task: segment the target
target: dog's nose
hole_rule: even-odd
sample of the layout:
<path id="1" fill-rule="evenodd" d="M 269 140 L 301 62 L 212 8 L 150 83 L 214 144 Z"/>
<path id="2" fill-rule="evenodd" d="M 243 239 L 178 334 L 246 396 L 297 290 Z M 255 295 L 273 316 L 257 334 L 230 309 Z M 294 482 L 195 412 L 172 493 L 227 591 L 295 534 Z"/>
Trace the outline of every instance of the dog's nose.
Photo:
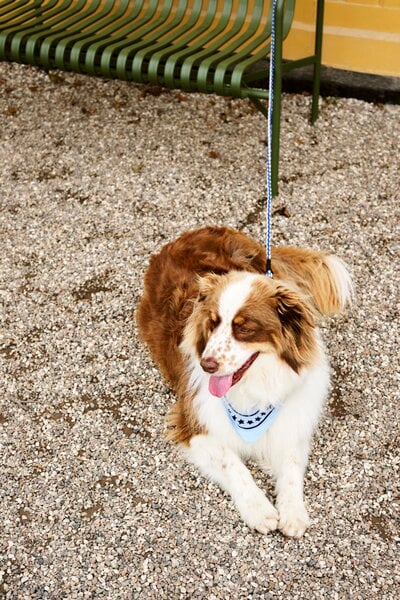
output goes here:
<path id="1" fill-rule="evenodd" d="M 215 373 L 219 368 L 219 364 L 217 360 L 215 358 L 211 357 L 206 357 L 201 359 L 200 364 L 204 371 L 208 373 Z"/>

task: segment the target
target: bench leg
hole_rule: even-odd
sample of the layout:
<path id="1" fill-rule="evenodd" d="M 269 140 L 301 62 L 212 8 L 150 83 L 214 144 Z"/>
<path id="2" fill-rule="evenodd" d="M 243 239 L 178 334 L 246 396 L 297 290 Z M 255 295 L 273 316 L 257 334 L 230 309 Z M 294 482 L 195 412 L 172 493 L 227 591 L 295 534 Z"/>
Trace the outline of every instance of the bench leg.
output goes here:
<path id="1" fill-rule="evenodd" d="M 272 191 L 272 196 L 278 196 L 278 190 L 279 163 L 280 149 L 280 132 L 281 110 L 282 86 L 282 61 L 283 29 L 283 3 L 278 3 L 277 10 L 275 28 L 275 54 L 274 77 L 274 91 L 272 109 L 272 160 L 271 169 Z"/>
<path id="2" fill-rule="evenodd" d="M 271 166 L 271 180 L 272 196 L 276 196 L 278 193 L 279 158 L 280 130 L 280 123 L 281 101 L 280 95 L 277 95 L 277 89 L 275 85 L 274 98 L 272 110 L 273 111 L 272 132 Z M 250 97 L 249 99 L 264 116 L 268 120 L 268 110 L 264 103 L 255 97 Z"/>
<path id="3" fill-rule="evenodd" d="M 313 89 L 312 98 L 311 121 L 313 124 L 318 117 L 318 108 L 320 88 L 321 57 L 322 53 L 323 24 L 324 12 L 324 0 L 318 0 L 317 5 L 315 37 L 314 71 L 313 76 Z"/>

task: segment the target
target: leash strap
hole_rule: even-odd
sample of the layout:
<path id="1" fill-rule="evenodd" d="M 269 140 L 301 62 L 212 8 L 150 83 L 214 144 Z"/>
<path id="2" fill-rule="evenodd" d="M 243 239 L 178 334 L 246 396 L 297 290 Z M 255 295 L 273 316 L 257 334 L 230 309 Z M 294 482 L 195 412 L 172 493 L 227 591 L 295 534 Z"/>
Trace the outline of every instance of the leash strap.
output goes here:
<path id="1" fill-rule="evenodd" d="M 271 260 L 272 214 L 272 177 L 271 173 L 272 169 L 272 130 L 273 114 L 274 86 L 275 45 L 275 29 L 277 6 L 277 0 L 273 0 L 272 4 L 271 25 L 270 63 L 269 68 L 269 89 L 268 108 L 267 147 L 267 196 L 266 219 L 266 275 L 272 279 L 273 276 Z"/>

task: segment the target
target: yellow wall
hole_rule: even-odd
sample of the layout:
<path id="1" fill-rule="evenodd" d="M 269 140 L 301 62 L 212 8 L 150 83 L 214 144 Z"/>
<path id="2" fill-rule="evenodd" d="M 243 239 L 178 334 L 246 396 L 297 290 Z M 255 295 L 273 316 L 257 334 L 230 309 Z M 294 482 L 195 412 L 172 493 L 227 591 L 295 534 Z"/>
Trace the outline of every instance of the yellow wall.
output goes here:
<path id="1" fill-rule="evenodd" d="M 325 0 L 325 11 L 322 64 L 329 66 L 354 71 L 400 77 L 400 0 Z M 292 30 L 285 42 L 284 57 L 288 59 L 295 59 L 313 51 L 313 33 L 314 29 L 316 0 L 297 0 Z"/>

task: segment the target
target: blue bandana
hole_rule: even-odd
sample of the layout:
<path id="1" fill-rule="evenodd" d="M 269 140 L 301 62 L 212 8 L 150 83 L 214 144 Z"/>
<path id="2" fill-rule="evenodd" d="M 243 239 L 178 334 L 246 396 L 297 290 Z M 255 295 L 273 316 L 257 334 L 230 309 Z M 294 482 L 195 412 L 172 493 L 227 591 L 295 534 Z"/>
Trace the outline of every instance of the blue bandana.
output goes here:
<path id="1" fill-rule="evenodd" d="M 234 409 L 225 396 L 222 397 L 226 413 L 235 431 L 246 443 L 251 444 L 255 443 L 269 428 L 275 420 L 280 411 L 280 407 L 269 406 L 263 410 L 253 410 L 249 413 L 240 413 Z"/>

